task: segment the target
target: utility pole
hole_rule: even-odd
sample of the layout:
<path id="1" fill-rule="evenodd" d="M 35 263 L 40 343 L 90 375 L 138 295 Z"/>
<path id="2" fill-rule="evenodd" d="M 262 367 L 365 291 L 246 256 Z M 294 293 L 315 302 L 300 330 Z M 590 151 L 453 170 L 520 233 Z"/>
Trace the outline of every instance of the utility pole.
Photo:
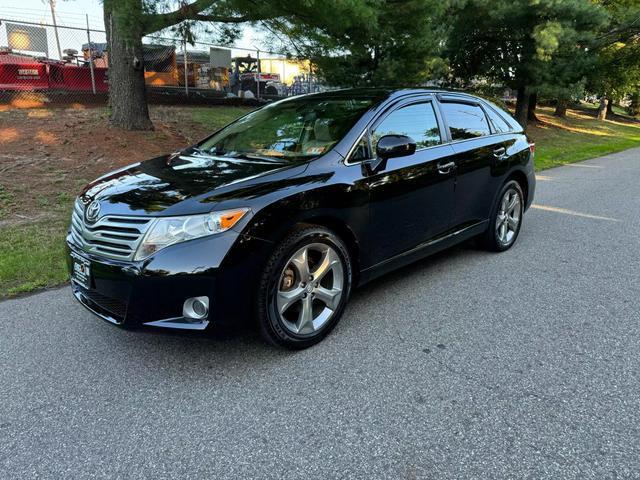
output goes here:
<path id="1" fill-rule="evenodd" d="M 54 32 L 56 40 L 59 57 L 60 61 L 63 58 L 60 43 L 57 25 L 55 14 L 55 4 L 56 0 L 49 0 L 49 2 L 51 10 L 52 19 L 54 28 Z"/>
<path id="2" fill-rule="evenodd" d="M 261 50 L 257 49 L 257 79 L 256 94 L 256 98 L 260 100 L 260 90 L 261 70 L 260 51 Z"/>
<path id="3" fill-rule="evenodd" d="M 87 36 L 88 43 L 89 49 L 89 62 L 91 77 L 92 86 L 92 90 L 93 94 L 96 94 L 96 88 L 94 68 L 93 60 L 94 62 L 93 53 L 93 45 L 91 41 L 88 14 L 86 14 Z"/>
<path id="4" fill-rule="evenodd" d="M 187 45 L 187 41 L 186 36 L 185 34 L 183 46 L 184 50 L 183 49 L 184 69 L 185 94 L 188 98 L 189 93 L 188 78 L 188 64 Z M 195 80 L 195 73 L 194 75 L 194 82 Z"/>

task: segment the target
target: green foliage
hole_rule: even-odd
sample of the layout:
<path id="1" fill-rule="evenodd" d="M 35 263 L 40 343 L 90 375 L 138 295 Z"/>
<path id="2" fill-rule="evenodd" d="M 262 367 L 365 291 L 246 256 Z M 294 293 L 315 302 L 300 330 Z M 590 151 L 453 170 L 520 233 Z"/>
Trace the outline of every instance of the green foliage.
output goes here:
<path id="1" fill-rule="evenodd" d="M 633 39 L 625 43 L 619 42 L 601 48 L 598 53 L 596 63 L 589 78 L 589 89 L 595 93 L 607 95 L 611 98 L 621 98 L 630 90 L 637 88 L 640 83 L 640 41 Z"/>
<path id="2" fill-rule="evenodd" d="M 328 23 L 310 29 L 307 23 L 288 22 L 284 29 L 281 24 L 279 30 L 285 33 L 298 53 L 311 59 L 327 83 L 338 86 L 377 86 L 414 85 L 421 84 L 443 69 L 443 63 L 438 54 L 443 32 L 441 18 L 444 3 L 437 0 L 366 0 L 354 3 L 349 21 L 334 14 Z"/>
<path id="3" fill-rule="evenodd" d="M 608 14 L 610 22 L 598 35 L 593 51 L 596 60 L 588 76 L 587 87 L 589 91 L 615 99 L 619 99 L 631 91 L 637 90 L 640 83 L 640 3 L 636 0 L 598 0 L 597 2 Z"/>
<path id="4" fill-rule="evenodd" d="M 481 76 L 516 89 L 525 87 L 534 91 L 552 78 L 556 84 L 561 83 L 568 87 L 579 83 L 587 65 L 588 48 L 598 30 L 606 21 L 606 14 L 600 6 L 585 0 L 462 0 L 454 3 L 448 12 L 451 22 L 447 42 L 446 54 L 452 69 L 452 81 L 466 84 Z M 559 71 L 562 64 L 564 71 Z"/>

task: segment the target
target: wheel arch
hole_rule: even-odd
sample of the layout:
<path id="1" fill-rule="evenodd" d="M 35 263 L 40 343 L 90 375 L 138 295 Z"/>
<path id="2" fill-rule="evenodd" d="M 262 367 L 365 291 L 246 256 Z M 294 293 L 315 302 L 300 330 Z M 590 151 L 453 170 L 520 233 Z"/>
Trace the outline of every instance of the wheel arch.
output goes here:
<path id="1" fill-rule="evenodd" d="M 511 171 L 504 177 L 504 181 L 498 185 L 499 186 L 494 193 L 494 197 L 491 206 L 490 215 L 492 215 L 497 205 L 500 200 L 500 193 L 502 189 L 508 182 L 512 181 L 516 181 L 521 188 L 524 196 L 524 204 L 526 207 L 527 203 L 529 190 L 528 187 L 528 182 L 526 174 L 521 170 L 516 168 Z"/>
<path id="2" fill-rule="evenodd" d="M 334 232 L 340 239 L 344 241 L 351 257 L 352 268 L 354 276 L 359 277 L 361 247 L 356 235 L 350 227 L 341 219 L 335 217 L 324 215 L 312 215 L 298 222 L 296 225 L 301 225 L 308 224 L 322 226 Z"/>
<path id="3" fill-rule="evenodd" d="M 528 203 L 529 195 L 529 189 L 528 180 L 526 175 L 523 171 L 519 170 L 513 170 L 507 177 L 503 185 L 512 180 L 516 181 L 520 186 L 522 190 L 524 197 L 524 203 L 525 207 Z"/>
<path id="4" fill-rule="evenodd" d="M 368 223 L 368 191 L 355 189 L 355 194 L 350 185 L 342 184 L 326 185 L 319 189 L 296 192 L 269 204 L 258 210 L 244 231 L 249 235 L 266 240 L 273 245 L 282 241 L 293 231 L 303 225 L 317 225 L 331 230 L 343 241 L 351 258 L 351 265 L 354 275 L 358 275 L 366 259 L 366 231 Z"/>

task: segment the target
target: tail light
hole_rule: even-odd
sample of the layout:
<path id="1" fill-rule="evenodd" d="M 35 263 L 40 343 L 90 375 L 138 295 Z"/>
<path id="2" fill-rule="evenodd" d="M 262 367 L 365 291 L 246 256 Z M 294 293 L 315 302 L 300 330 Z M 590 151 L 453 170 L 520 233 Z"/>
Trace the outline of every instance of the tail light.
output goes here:
<path id="1" fill-rule="evenodd" d="M 529 144 L 529 148 L 531 155 L 534 155 L 535 153 L 535 142 L 530 142 Z"/>

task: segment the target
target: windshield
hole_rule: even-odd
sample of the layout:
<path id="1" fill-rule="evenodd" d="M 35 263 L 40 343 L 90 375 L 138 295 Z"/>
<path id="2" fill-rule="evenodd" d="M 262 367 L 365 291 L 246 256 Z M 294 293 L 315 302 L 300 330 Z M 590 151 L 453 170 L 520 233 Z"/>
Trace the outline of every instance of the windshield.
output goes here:
<path id="1" fill-rule="evenodd" d="M 307 159 L 327 153 L 350 129 L 360 117 L 373 104 L 374 98 L 355 98 L 307 97 L 275 103 L 249 114 L 226 127 L 197 146 L 201 153 L 238 158 L 287 162 Z"/>

